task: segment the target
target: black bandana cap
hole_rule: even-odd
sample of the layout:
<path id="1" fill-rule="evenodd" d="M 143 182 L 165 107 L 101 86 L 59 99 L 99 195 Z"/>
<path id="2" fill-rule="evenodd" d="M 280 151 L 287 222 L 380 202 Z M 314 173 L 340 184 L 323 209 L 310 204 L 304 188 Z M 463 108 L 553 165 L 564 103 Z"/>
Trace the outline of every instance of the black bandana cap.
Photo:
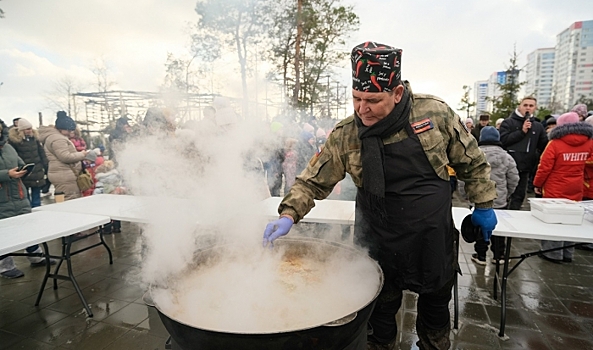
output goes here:
<path id="1" fill-rule="evenodd" d="M 389 92 L 394 90 L 398 85 L 401 79 L 401 62 L 402 50 L 394 47 L 374 42 L 365 42 L 353 48 L 351 55 L 352 69 L 353 89 L 365 92 Z"/>

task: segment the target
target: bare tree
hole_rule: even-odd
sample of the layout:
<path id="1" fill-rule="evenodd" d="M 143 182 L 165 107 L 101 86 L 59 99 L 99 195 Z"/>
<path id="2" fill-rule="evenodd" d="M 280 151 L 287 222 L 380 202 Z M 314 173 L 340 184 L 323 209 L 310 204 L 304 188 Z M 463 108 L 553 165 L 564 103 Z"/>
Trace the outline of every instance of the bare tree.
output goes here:
<path id="1" fill-rule="evenodd" d="M 212 73 L 212 62 L 220 57 L 220 47 L 218 39 L 212 34 L 203 29 L 197 28 L 192 29 L 194 32 L 190 35 L 191 43 L 186 52 L 178 56 L 168 52 L 167 60 L 165 64 L 166 70 L 165 81 L 161 89 L 167 106 L 178 108 L 181 104 L 185 105 L 185 110 L 182 118 L 192 119 L 190 101 L 191 101 L 190 94 L 202 92 L 208 84 L 205 78 L 208 72 Z"/>
<path id="2" fill-rule="evenodd" d="M 215 34 L 219 39 L 219 43 L 236 52 L 240 67 L 243 101 L 243 115 L 247 117 L 248 109 L 248 97 L 247 82 L 248 62 L 247 58 L 249 51 L 248 49 L 255 46 L 263 37 L 267 23 L 266 18 L 267 1 L 255 0 L 199 0 L 196 6 L 196 11 L 200 16 L 198 23 L 198 28 Z"/>
<path id="3" fill-rule="evenodd" d="M 103 113 L 101 113 L 100 120 L 99 122 L 104 125 L 115 121 L 115 115 L 114 106 L 110 105 L 107 98 L 107 93 L 112 87 L 116 85 L 115 81 L 111 79 L 111 70 L 105 61 L 103 57 L 95 59 L 92 71 L 95 75 L 96 81 L 96 87 L 99 93 L 103 93 L 104 99 L 103 110 L 107 115 L 107 120 L 104 119 Z M 120 114 L 125 114 L 125 111 L 120 111 Z"/>
<path id="4" fill-rule="evenodd" d="M 68 115 L 72 117 L 77 118 L 82 107 L 79 102 L 75 98 L 74 94 L 81 91 L 84 86 L 81 82 L 79 82 L 68 76 L 65 76 L 54 82 L 51 90 L 45 93 L 44 96 L 48 103 L 48 108 L 58 110 L 62 110 L 67 111 Z"/>
<path id="5" fill-rule="evenodd" d="M 359 27 L 359 18 L 354 12 L 352 6 L 341 5 L 339 0 L 302 0 L 302 7 L 300 11 L 294 1 L 286 0 L 279 0 L 274 10 L 270 11 L 272 19 L 268 36 L 271 47 L 268 53 L 268 59 L 274 63 L 276 72 L 282 75 L 287 92 L 291 90 L 297 97 L 294 105 L 301 108 L 309 107 L 312 111 L 314 105 L 321 103 L 323 98 L 327 101 L 330 94 L 329 83 L 324 80 L 333 74 L 331 65 L 344 59 L 349 54 L 343 48 L 347 35 Z M 302 28 L 298 31 L 299 23 Z"/>

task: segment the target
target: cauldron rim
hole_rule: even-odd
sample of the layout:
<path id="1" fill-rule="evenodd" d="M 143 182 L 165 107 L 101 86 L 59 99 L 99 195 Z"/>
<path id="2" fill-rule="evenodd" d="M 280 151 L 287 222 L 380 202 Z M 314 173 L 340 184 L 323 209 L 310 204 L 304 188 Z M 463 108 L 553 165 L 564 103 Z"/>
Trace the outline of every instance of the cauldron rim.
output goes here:
<path id="1" fill-rule="evenodd" d="M 314 324 L 309 326 L 279 331 L 260 331 L 256 332 L 234 331 L 207 328 L 205 327 L 199 327 L 189 324 L 171 316 L 160 308 L 151 296 L 152 290 L 150 287 L 147 293 L 150 301 L 146 303 L 153 307 L 161 314 L 171 320 L 187 327 L 193 328 L 209 332 L 224 334 L 233 334 L 251 336 L 277 334 L 285 334 L 312 329 L 320 327 L 334 327 L 330 323 L 338 321 L 362 310 L 375 301 L 383 287 L 384 281 L 384 276 L 381 268 L 377 261 L 353 247 L 341 243 L 314 238 L 306 237 L 300 237 L 296 238 L 290 237 L 283 237 L 275 241 L 279 243 L 290 242 L 303 242 L 319 244 L 326 244 L 347 250 L 352 253 L 357 254 L 369 260 L 375 267 L 379 277 L 379 284 L 373 297 L 363 305 L 357 309 L 348 313 L 337 319 L 319 324 Z M 216 244 L 201 250 L 202 251 L 226 245 L 233 245 L 231 244 Z M 355 316 L 352 320 L 356 318 Z"/>

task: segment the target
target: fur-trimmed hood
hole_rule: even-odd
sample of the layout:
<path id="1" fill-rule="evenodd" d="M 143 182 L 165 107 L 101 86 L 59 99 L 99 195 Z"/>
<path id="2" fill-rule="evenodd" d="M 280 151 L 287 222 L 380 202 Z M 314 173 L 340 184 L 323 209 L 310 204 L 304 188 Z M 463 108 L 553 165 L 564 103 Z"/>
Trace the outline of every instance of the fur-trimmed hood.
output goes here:
<path id="1" fill-rule="evenodd" d="M 24 131 L 20 131 L 15 127 L 9 129 L 9 140 L 13 143 L 22 143 L 25 136 Z M 39 135 L 37 130 L 33 129 L 33 138 L 39 140 Z"/>
<path id="2" fill-rule="evenodd" d="M 593 139 L 593 126 L 586 123 L 571 123 L 558 126 L 553 129 L 549 135 L 550 140 L 559 139 L 570 134 L 581 135 L 587 136 L 589 139 Z"/>

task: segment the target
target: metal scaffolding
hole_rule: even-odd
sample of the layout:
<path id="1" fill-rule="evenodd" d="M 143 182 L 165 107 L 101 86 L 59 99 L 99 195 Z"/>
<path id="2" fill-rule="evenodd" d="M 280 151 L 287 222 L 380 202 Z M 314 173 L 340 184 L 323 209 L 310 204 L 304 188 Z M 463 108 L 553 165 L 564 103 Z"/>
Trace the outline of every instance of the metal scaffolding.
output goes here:
<path id="1" fill-rule="evenodd" d="M 167 107 L 175 110 L 178 122 L 181 123 L 191 120 L 201 119 L 201 112 L 204 107 L 210 105 L 216 95 L 191 93 L 185 94 L 173 94 L 138 91 L 118 91 L 92 92 L 79 92 L 72 95 L 75 104 L 81 100 L 84 105 L 84 116 L 76 118 L 79 123 L 87 133 L 97 132 L 102 133 L 114 126 L 115 120 L 121 117 L 127 117 L 136 123 L 141 121 L 149 107 Z"/>

